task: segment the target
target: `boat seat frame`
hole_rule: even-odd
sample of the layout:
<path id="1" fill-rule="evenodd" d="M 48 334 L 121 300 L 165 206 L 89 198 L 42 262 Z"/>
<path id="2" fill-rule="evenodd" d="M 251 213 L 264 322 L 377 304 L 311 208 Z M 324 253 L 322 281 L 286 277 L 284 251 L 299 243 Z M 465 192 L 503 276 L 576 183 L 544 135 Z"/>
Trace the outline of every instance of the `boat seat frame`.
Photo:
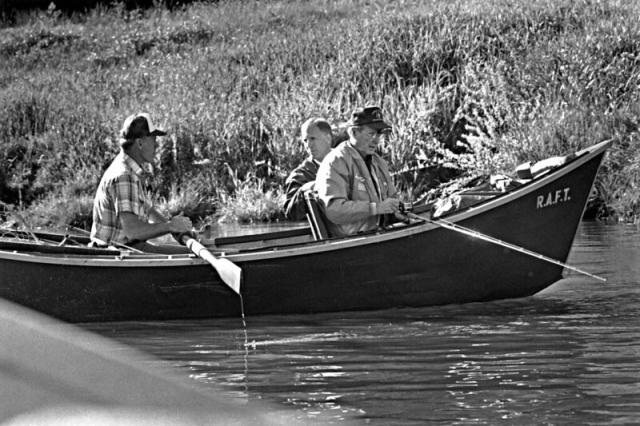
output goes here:
<path id="1" fill-rule="evenodd" d="M 326 217 L 320 206 L 320 205 L 316 191 L 308 191 L 304 193 L 305 204 L 307 211 L 306 216 L 310 226 L 315 241 L 324 240 L 332 237 L 328 229 Z"/>

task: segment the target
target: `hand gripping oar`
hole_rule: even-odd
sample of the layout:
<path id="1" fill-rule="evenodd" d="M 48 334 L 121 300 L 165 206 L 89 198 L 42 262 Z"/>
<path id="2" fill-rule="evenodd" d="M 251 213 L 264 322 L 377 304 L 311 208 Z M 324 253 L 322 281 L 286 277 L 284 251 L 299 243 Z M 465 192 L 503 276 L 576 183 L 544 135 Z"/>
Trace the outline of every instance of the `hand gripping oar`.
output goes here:
<path id="1" fill-rule="evenodd" d="M 431 223 L 453 231 L 457 232 L 476 238 L 493 243 L 536 258 L 574 271 L 601 281 L 606 283 L 606 278 L 598 276 L 541 254 L 524 248 L 490 236 L 443 219 L 432 220 L 409 212 L 404 213 L 411 218 Z"/>
<path id="2" fill-rule="evenodd" d="M 181 236 L 181 240 L 195 255 L 208 262 L 218 273 L 221 279 L 235 292 L 240 296 L 241 268 L 226 258 L 215 257 L 206 247 L 187 234 L 186 235 Z"/>

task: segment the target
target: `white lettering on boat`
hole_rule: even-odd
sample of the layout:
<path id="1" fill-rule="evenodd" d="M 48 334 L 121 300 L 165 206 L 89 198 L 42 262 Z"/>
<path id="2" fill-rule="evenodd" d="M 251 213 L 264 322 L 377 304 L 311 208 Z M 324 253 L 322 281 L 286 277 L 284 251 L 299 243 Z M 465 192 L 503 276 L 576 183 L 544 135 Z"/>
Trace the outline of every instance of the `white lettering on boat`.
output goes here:
<path id="1" fill-rule="evenodd" d="M 539 209 L 558 204 L 559 203 L 563 203 L 571 200 L 570 189 L 571 188 L 568 187 L 549 192 L 545 195 L 541 195 L 537 196 L 536 205 L 536 209 Z"/>

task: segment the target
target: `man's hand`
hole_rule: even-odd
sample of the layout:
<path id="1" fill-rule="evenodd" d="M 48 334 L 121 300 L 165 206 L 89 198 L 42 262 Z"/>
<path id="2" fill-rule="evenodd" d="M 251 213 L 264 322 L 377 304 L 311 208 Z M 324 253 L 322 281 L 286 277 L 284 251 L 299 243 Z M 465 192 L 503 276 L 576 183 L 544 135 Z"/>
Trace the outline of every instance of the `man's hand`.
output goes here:
<path id="1" fill-rule="evenodd" d="M 192 222 L 189 218 L 185 216 L 180 215 L 172 217 L 168 223 L 169 229 L 171 233 L 176 233 L 178 234 L 192 231 L 193 226 Z"/>
<path id="2" fill-rule="evenodd" d="M 400 203 L 399 199 L 395 198 L 388 198 L 381 202 L 376 204 L 376 215 L 386 214 L 390 214 L 398 212 Z"/>

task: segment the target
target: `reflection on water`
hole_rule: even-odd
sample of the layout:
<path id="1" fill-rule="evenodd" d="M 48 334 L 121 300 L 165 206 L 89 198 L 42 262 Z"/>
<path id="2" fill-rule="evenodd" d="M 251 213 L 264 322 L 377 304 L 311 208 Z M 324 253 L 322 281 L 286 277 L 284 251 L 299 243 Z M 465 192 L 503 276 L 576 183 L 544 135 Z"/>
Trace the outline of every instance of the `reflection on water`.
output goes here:
<path id="1" fill-rule="evenodd" d="M 640 422 L 640 233 L 634 228 L 586 223 L 581 226 L 568 263 L 607 278 L 606 284 L 574 273 L 538 295 L 524 299 L 438 307 L 314 315 L 248 317 L 246 339 L 240 319 L 158 322 L 132 322 L 92 324 L 87 327 L 149 352 L 171 363 L 195 380 L 223 388 L 231 397 L 263 399 L 298 410 L 301 417 L 385 424 L 628 424 Z"/>

